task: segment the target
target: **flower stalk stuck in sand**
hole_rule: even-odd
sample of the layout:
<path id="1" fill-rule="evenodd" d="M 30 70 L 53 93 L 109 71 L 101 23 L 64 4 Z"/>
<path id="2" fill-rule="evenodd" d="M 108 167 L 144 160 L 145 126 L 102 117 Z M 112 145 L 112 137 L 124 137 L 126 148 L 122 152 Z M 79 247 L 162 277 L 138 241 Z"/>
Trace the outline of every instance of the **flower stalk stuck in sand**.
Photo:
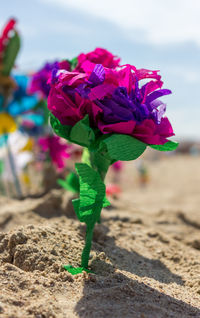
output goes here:
<path id="1" fill-rule="evenodd" d="M 79 177 L 80 191 L 80 198 L 72 201 L 77 216 L 80 221 L 86 223 L 86 240 L 82 255 L 81 267 L 77 268 L 65 266 L 68 271 L 75 274 L 88 269 L 88 263 L 94 227 L 96 223 L 100 221 L 101 208 L 108 206 L 109 202 L 106 198 L 104 180 L 109 166 L 118 161 L 136 160 L 145 150 L 147 146 L 162 151 L 168 151 L 175 150 L 178 144 L 167 139 L 174 134 L 168 118 L 164 116 L 166 106 L 159 98 L 172 92 L 167 89 L 162 89 L 163 82 L 158 72 L 144 69 L 137 69 L 130 64 L 119 66 L 120 60 L 104 49 L 98 49 L 87 54 L 81 54 L 71 65 L 71 71 L 58 69 L 53 70 L 50 84 L 51 88 L 48 98 L 48 109 L 50 110 L 51 124 L 56 134 L 74 143 L 84 147 L 82 162 L 75 165 L 76 170 Z M 146 84 L 140 86 L 140 81 L 146 79 Z"/>

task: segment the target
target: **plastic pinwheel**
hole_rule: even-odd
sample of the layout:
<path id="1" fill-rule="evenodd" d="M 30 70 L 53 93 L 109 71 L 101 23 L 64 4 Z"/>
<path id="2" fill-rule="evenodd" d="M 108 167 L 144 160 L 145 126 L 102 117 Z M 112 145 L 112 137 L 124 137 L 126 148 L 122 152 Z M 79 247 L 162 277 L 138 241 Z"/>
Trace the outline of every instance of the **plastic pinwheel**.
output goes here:
<path id="1" fill-rule="evenodd" d="M 16 23 L 16 19 L 10 19 L 4 28 L 0 37 L 0 109 L 2 109 L 5 104 L 7 99 L 15 86 L 14 80 L 10 77 L 10 73 L 14 65 L 15 61 L 16 58 L 20 48 L 20 39 L 17 31 L 15 27 Z"/>
<path id="2" fill-rule="evenodd" d="M 21 190 L 16 171 L 15 166 L 14 160 L 8 142 L 7 142 L 9 134 L 17 129 L 17 126 L 12 116 L 7 112 L 6 108 L 10 97 L 13 91 L 16 86 L 15 82 L 10 75 L 11 71 L 14 66 L 16 58 L 20 48 L 20 39 L 15 27 L 16 23 L 16 19 L 10 19 L 6 25 L 0 37 L 0 136 L 4 143 L 7 147 L 7 152 L 10 165 L 15 183 L 18 196 L 21 197 Z"/>

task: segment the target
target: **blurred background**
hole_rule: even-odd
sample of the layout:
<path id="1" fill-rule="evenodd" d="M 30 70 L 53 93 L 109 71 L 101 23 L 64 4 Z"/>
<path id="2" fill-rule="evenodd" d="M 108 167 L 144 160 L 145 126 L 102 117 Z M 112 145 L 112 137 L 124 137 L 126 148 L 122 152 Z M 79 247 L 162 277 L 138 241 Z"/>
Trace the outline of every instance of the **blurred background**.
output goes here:
<path id="1" fill-rule="evenodd" d="M 22 40 L 22 46 L 17 61 L 17 68 L 22 71 L 33 71 L 41 67 L 44 62 L 64 58 L 73 58 L 82 51 L 87 52 L 92 50 L 96 47 L 104 47 L 122 58 L 122 62 L 132 64 L 138 67 L 160 70 L 166 88 L 172 89 L 173 94 L 163 99 L 168 103 L 167 113 L 173 125 L 178 140 L 198 140 L 200 135 L 199 119 L 200 115 L 199 98 L 200 74 L 200 2 L 196 0 L 189 1 L 185 0 L 125 0 L 121 2 L 113 0 L 94 1 L 90 0 L 35 0 L 31 1 L 21 0 L 2 0 L 0 14 L 0 29 L 7 19 L 14 16 L 18 21 L 18 27 Z"/>
<path id="2" fill-rule="evenodd" d="M 25 80 L 15 77 L 19 87 L 24 86 L 13 98 L 25 93 L 25 105 L 28 100 L 32 106 L 31 100 L 27 92 L 28 83 L 32 75 L 44 66 L 46 62 L 53 62 L 65 59 L 72 59 L 82 52 L 88 52 L 94 50 L 97 46 L 105 48 L 122 59 L 122 64 L 129 63 L 139 68 L 159 70 L 164 82 L 164 88 L 172 89 L 172 94 L 162 98 L 167 104 L 167 113 L 176 134 L 172 139 L 177 140 L 180 144 L 176 152 L 170 155 L 148 151 L 134 167 L 126 165 L 127 174 L 121 178 L 115 177 L 124 169 L 120 167 L 113 168 L 113 176 L 110 181 L 116 184 L 122 184 L 122 189 L 127 191 L 126 186 L 129 176 L 129 169 L 133 170 L 133 182 L 131 190 L 137 185 L 141 190 L 141 200 L 143 200 L 143 188 L 151 189 L 150 198 L 158 185 L 165 192 L 166 187 L 169 190 L 177 175 L 177 183 L 172 190 L 172 200 L 175 189 L 181 193 L 183 184 L 192 184 L 191 192 L 194 193 L 200 182 L 197 171 L 200 151 L 200 127 L 199 123 L 200 111 L 199 103 L 200 71 L 200 2 L 196 0 L 170 0 L 166 1 L 154 0 L 126 0 L 122 2 L 111 0 L 94 1 L 90 0 L 35 0 L 31 1 L 21 0 L 8 0 L 1 2 L 0 19 L 0 29 L 2 30 L 8 20 L 13 17 L 17 20 L 17 28 L 21 41 L 21 46 L 15 64 L 13 74 L 21 74 L 30 77 Z M 81 152 L 80 148 L 70 146 L 61 140 L 40 139 L 41 136 L 51 135 L 46 117 L 46 97 L 35 95 L 30 97 L 36 99 L 36 104 L 27 114 L 26 104 L 21 113 L 15 119 L 20 128 L 17 135 L 11 136 L 9 141 L 15 168 L 13 173 L 8 150 L 0 151 L 0 158 L 5 166 L 3 178 L 6 182 L 3 186 L 9 194 L 9 182 L 13 183 L 15 189 L 10 193 L 12 197 L 19 185 L 26 190 L 19 190 L 27 194 L 38 192 L 38 183 L 46 194 L 52 187 L 58 187 L 57 177 L 63 178 L 72 170 L 75 161 L 80 160 Z M 57 157 L 62 157 L 63 162 L 59 163 L 52 155 L 57 141 L 59 144 Z M 167 171 L 167 177 L 159 184 L 158 180 L 163 171 Z M 42 171 L 42 175 L 37 173 L 38 180 L 35 180 L 35 172 Z M 121 188 L 109 191 L 120 192 Z M 20 108 L 23 103 L 24 95 L 21 101 Z M 18 197 L 22 197 L 17 189 Z M 60 186 L 66 187 L 61 181 Z"/>

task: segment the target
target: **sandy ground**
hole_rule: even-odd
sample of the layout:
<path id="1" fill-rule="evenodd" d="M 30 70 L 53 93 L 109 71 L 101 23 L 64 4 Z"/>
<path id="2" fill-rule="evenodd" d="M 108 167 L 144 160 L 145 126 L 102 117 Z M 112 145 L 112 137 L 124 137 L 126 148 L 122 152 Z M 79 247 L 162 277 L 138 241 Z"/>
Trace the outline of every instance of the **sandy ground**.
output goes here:
<path id="1" fill-rule="evenodd" d="M 94 238 L 90 262 L 90 266 L 94 274 L 81 274 L 73 276 L 62 269 L 62 264 L 79 265 L 81 253 L 84 241 L 85 226 L 75 219 L 70 202 L 72 196 L 62 190 L 53 190 L 44 197 L 37 199 L 28 199 L 21 201 L 0 198 L 0 317 L 11 318 L 33 318 L 100 317 L 165 318 L 170 317 L 179 318 L 200 317 L 200 158 L 182 156 L 164 158 L 158 162 L 147 163 L 151 180 L 145 190 L 137 186 L 137 173 L 133 163 L 127 163 L 121 182 L 124 191 L 119 199 L 112 201 L 112 209 L 104 210 L 102 214 L 102 223 L 95 228 Z"/>

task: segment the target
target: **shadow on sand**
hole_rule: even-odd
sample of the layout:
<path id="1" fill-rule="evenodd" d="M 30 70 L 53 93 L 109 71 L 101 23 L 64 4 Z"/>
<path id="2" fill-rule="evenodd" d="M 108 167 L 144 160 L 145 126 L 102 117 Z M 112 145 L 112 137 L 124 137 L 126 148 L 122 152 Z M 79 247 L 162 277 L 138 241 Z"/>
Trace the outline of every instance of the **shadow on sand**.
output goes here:
<path id="1" fill-rule="evenodd" d="M 118 269 L 123 270 L 141 277 L 147 277 L 152 278 L 161 284 L 164 283 L 166 284 L 175 283 L 179 285 L 185 285 L 181 277 L 173 273 L 159 260 L 147 258 L 133 251 L 129 251 L 116 245 L 114 238 L 107 235 L 108 229 L 103 223 L 97 227 L 97 233 L 94 233 L 94 241 L 93 248 L 98 252 L 104 251 L 110 260 L 110 264 L 100 259 L 96 259 L 91 263 L 92 270 L 96 273 L 92 280 L 86 280 L 84 284 L 83 295 L 76 305 L 75 310 L 79 317 L 96 317 L 98 318 L 111 317 L 115 318 L 120 317 L 129 318 L 127 317 L 138 318 L 187 318 L 191 317 L 200 318 L 200 309 L 191 306 L 183 302 L 165 294 L 143 283 L 130 278 L 114 270 Z M 84 227 L 80 227 L 81 233 Z"/>
<path id="2" fill-rule="evenodd" d="M 200 310 L 181 301 L 167 295 L 144 284 L 126 277 L 120 273 L 114 274 L 107 277 L 98 277 L 96 282 L 85 282 L 82 298 L 78 302 L 75 308 L 75 312 L 79 317 L 100 318 L 108 317 L 115 318 L 162 318 L 200 318 Z"/>

